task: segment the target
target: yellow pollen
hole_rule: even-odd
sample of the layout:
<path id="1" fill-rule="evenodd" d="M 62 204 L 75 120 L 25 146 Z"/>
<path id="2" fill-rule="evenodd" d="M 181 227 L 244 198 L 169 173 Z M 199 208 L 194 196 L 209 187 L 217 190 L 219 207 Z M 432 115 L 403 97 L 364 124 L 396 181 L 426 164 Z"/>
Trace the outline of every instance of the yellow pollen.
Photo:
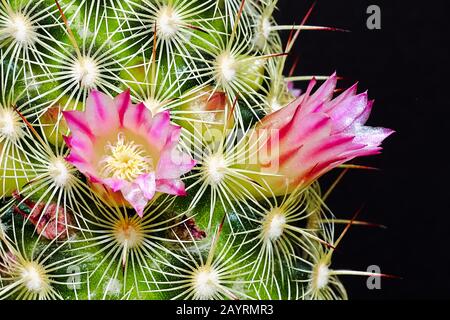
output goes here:
<path id="1" fill-rule="evenodd" d="M 126 141 L 123 134 L 119 134 L 115 144 L 108 143 L 105 148 L 106 154 L 100 161 L 102 178 L 117 178 L 131 182 L 141 175 L 153 171 L 153 163 L 152 158 L 147 155 L 142 147 L 133 141 Z"/>

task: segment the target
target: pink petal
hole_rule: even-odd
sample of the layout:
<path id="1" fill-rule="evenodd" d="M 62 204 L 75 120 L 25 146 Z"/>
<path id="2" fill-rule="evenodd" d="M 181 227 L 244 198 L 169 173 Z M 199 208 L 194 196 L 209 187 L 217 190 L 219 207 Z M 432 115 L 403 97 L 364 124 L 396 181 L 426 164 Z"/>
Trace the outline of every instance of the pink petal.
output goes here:
<path id="1" fill-rule="evenodd" d="M 296 177 L 299 179 L 304 176 L 316 166 L 323 164 L 321 163 L 333 162 L 337 159 L 339 159 L 346 156 L 344 154 L 354 150 L 363 149 L 365 145 L 354 144 L 352 136 L 330 136 L 316 142 L 304 145 L 297 154 L 293 154 L 285 163 L 281 163 L 281 172 L 287 176 L 292 177 Z"/>
<path id="2" fill-rule="evenodd" d="M 112 98 L 98 91 L 93 90 L 88 97 L 86 103 L 86 112 L 85 110 L 86 117 L 91 129 L 94 134 L 102 136 L 106 134 L 113 128 L 119 128 L 119 118 L 117 109 Z"/>
<path id="3" fill-rule="evenodd" d="M 330 135 L 332 127 L 331 120 L 328 115 L 321 113 L 314 113 L 302 118 L 301 117 L 299 107 L 298 110 L 290 122 L 280 130 L 281 149 L 288 148 L 294 148 L 307 143 L 312 143 L 325 137 Z"/>
<path id="4" fill-rule="evenodd" d="M 343 101 L 352 96 L 356 95 L 358 83 L 355 83 L 355 84 L 346 90 L 338 96 L 332 100 L 326 103 L 326 105 L 323 111 L 324 112 L 329 112 L 335 107 Z"/>
<path id="5" fill-rule="evenodd" d="M 168 139 L 167 143 L 174 145 L 174 146 L 178 144 L 181 133 L 182 127 L 170 124 L 171 130 L 170 135 Z"/>
<path id="6" fill-rule="evenodd" d="M 170 124 L 170 115 L 168 111 L 167 111 L 156 114 L 154 117 L 150 127 L 148 131 L 148 136 L 151 141 L 158 141 L 162 145 L 166 144 L 172 132 L 175 127 Z"/>
<path id="7" fill-rule="evenodd" d="M 122 125 L 123 127 L 140 134 L 144 135 L 148 125 L 151 125 L 152 121 L 152 117 L 151 112 L 147 109 L 143 103 L 138 103 L 140 104 L 134 105 L 129 104 L 125 109 L 123 117 L 123 121 Z"/>
<path id="8" fill-rule="evenodd" d="M 365 110 L 356 118 L 354 124 L 353 122 L 354 127 L 356 125 L 364 125 L 367 121 L 371 113 L 373 107 L 374 101 L 375 100 L 369 100 L 367 104 Z"/>
<path id="9" fill-rule="evenodd" d="M 308 111 L 310 111 L 318 104 L 331 100 L 335 90 L 337 82 L 337 76 L 335 72 L 334 74 L 329 77 L 316 91 L 312 96 L 308 98 L 306 104 L 310 107 L 307 107 Z M 311 80 L 310 86 L 314 84 L 315 84 L 315 80 Z M 311 90 L 310 88 L 309 91 Z"/>
<path id="10" fill-rule="evenodd" d="M 303 179 L 305 183 L 308 183 L 318 178 L 322 175 L 327 172 L 348 161 L 349 159 L 346 157 L 340 157 L 336 158 L 333 158 L 323 162 L 318 163 L 311 168 L 311 170 L 304 175 Z"/>
<path id="11" fill-rule="evenodd" d="M 67 136 L 63 135 L 63 139 L 68 148 L 72 148 L 72 143 L 73 137 L 71 136 Z"/>
<path id="12" fill-rule="evenodd" d="M 133 182 L 138 185 L 146 199 L 150 200 L 154 197 L 156 190 L 156 188 L 155 173 L 153 172 L 150 173 L 141 175 Z"/>
<path id="13" fill-rule="evenodd" d="M 190 171 L 196 164 L 196 163 L 189 154 L 178 151 L 176 148 L 174 148 L 167 150 L 163 151 L 157 167 L 157 179 L 173 179 L 178 178 L 182 175 Z"/>
<path id="14" fill-rule="evenodd" d="M 94 145 L 90 139 L 83 135 L 80 135 L 76 137 L 74 136 L 70 136 L 72 137 L 66 139 L 66 143 L 70 144 L 69 148 L 71 149 L 71 154 L 77 154 L 89 161 L 92 160 L 94 153 Z"/>
<path id="15" fill-rule="evenodd" d="M 287 84 L 288 91 L 296 98 L 300 97 L 302 90 L 300 89 L 295 88 L 295 86 L 294 82 L 290 81 Z"/>
<path id="16" fill-rule="evenodd" d="M 336 136 L 331 136 L 324 141 L 319 144 L 312 147 L 310 151 L 306 155 L 306 157 L 310 157 L 312 162 L 320 162 L 327 161 L 333 157 L 338 157 L 345 152 L 352 150 L 364 148 L 364 144 L 358 144 L 354 143 L 354 137 L 350 136 L 334 135 Z"/>
<path id="17" fill-rule="evenodd" d="M 114 103 L 117 110 L 120 124 L 123 128 L 125 114 L 128 109 L 132 104 L 131 103 L 131 98 L 130 91 L 129 89 L 114 98 Z"/>
<path id="18" fill-rule="evenodd" d="M 261 129 L 280 128 L 286 124 L 290 122 L 294 114 L 300 105 L 304 98 L 304 96 L 301 96 L 295 100 L 284 107 L 266 116 L 257 124 L 257 129 Z"/>
<path id="19" fill-rule="evenodd" d="M 354 142 L 367 145 L 366 148 L 377 147 L 389 136 L 396 131 L 390 129 L 378 127 L 361 126 L 356 128 L 354 132 L 355 138 Z"/>
<path id="20" fill-rule="evenodd" d="M 366 108 L 368 102 L 367 93 L 363 93 L 356 96 L 352 96 L 346 99 L 339 104 L 334 108 L 328 112 L 328 113 L 333 120 L 333 126 L 334 132 L 338 133 L 343 131 L 353 123 L 355 119 L 363 113 Z"/>
<path id="21" fill-rule="evenodd" d="M 63 115 L 67 123 L 67 124 L 71 131 L 72 136 L 85 136 L 92 140 L 95 140 L 95 137 L 91 129 L 88 124 L 85 113 L 78 111 L 62 111 Z"/>
<path id="22" fill-rule="evenodd" d="M 69 163 L 70 163 L 75 166 L 78 170 L 84 174 L 91 173 L 95 171 L 91 163 L 85 159 L 81 156 L 75 153 L 71 153 L 64 159 Z"/>
<path id="23" fill-rule="evenodd" d="M 124 188 L 128 185 L 128 182 L 124 180 L 115 178 L 108 178 L 106 179 L 101 179 L 101 182 L 110 188 L 113 192 L 117 192 Z"/>
<path id="24" fill-rule="evenodd" d="M 121 190 L 122 194 L 124 197 L 132 207 L 136 210 L 137 214 L 141 217 L 143 216 L 143 212 L 149 200 L 145 197 L 144 192 L 143 192 L 138 184 L 132 183 L 127 182 Z"/>
<path id="25" fill-rule="evenodd" d="M 185 186 L 183 182 L 179 179 L 157 179 L 156 182 L 156 191 L 179 196 L 186 196 L 187 194 L 185 190 Z"/>

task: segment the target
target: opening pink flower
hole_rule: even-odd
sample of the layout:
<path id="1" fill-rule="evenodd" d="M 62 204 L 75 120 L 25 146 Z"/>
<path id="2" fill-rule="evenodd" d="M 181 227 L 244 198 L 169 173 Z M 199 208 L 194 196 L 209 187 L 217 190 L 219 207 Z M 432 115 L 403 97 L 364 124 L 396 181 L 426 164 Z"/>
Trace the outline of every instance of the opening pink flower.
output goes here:
<path id="1" fill-rule="evenodd" d="M 255 178 L 265 180 L 276 194 L 281 194 L 291 191 L 299 185 L 306 185 L 328 171 L 356 157 L 378 154 L 381 150 L 380 143 L 394 131 L 389 129 L 365 126 L 373 105 L 373 101 L 369 101 L 367 92 L 357 94 L 357 88 L 356 84 L 335 98 L 333 98 L 337 80 L 335 73 L 315 93 L 311 94 L 316 81 L 311 81 L 306 92 L 287 106 L 263 118 L 256 128 L 261 133 L 266 135 L 263 147 L 266 151 L 259 156 L 257 170 L 263 172 L 268 168 L 277 172 L 268 172 L 276 175 L 261 175 Z"/>
<path id="2" fill-rule="evenodd" d="M 184 184 L 179 177 L 189 171 L 195 166 L 195 162 L 189 155 L 178 151 L 178 145 L 181 128 L 170 123 L 170 116 L 168 112 L 157 113 L 153 118 L 151 113 L 143 103 L 132 105 L 129 90 L 112 99 L 98 91 L 92 91 L 87 99 L 85 112 L 73 111 L 64 112 L 65 119 L 71 131 L 71 136 L 65 139 L 67 144 L 72 151 L 66 159 L 88 177 L 92 183 L 103 185 L 113 192 L 120 194 L 136 211 L 141 216 L 146 205 L 154 196 L 156 192 L 166 193 L 176 195 L 186 195 Z"/>

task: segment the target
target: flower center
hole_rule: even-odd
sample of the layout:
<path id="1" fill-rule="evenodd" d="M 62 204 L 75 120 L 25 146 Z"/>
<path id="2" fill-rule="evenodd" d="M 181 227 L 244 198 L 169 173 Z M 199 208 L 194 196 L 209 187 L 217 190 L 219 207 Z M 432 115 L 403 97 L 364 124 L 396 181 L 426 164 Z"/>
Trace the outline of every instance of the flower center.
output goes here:
<path id="1" fill-rule="evenodd" d="M 275 240 L 279 239 L 282 235 L 284 231 L 286 223 L 286 219 L 285 217 L 279 208 L 275 208 L 267 215 L 263 223 L 263 234 L 266 239 L 271 240 Z"/>
<path id="2" fill-rule="evenodd" d="M 219 277 L 218 273 L 212 267 L 205 266 L 201 267 L 195 272 L 193 282 L 195 292 L 200 299 L 210 299 L 214 297 L 218 290 L 220 284 Z"/>
<path id="3" fill-rule="evenodd" d="M 172 8 L 168 6 L 163 6 L 157 14 L 157 18 L 156 22 L 159 34 L 164 38 L 170 38 L 174 36 L 179 29 L 181 22 L 181 18 L 179 14 Z"/>
<path id="4" fill-rule="evenodd" d="M 124 135 L 120 133 L 115 144 L 108 143 L 106 146 L 106 155 L 101 159 L 100 164 L 102 166 L 101 170 L 101 175 L 105 178 L 117 178 L 131 182 L 141 175 L 149 172 L 153 170 L 153 163 L 152 158 L 148 156 L 142 147 L 133 141 L 126 141 Z"/>
<path id="5" fill-rule="evenodd" d="M 117 222 L 114 229 L 114 235 L 117 242 L 122 246 L 126 246 L 127 248 L 131 248 L 138 247 L 142 242 L 144 238 L 143 233 L 141 227 L 137 221 L 131 220 L 122 220 Z"/>
<path id="6" fill-rule="evenodd" d="M 41 266 L 34 262 L 30 262 L 25 265 L 22 270 L 20 275 L 24 285 L 29 291 L 36 293 L 41 293 L 46 290 L 48 286 L 48 282 L 49 282 L 44 270 Z"/>
<path id="7" fill-rule="evenodd" d="M 33 27 L 31 22 L 28 17 L 20 13 L 14 13 L 7 21 L 7 32 L 10 36 L 12 38 L 18 43 L 22 45 L 30 45 L 34 43 L 36 39 L 36 34 Z"/>
<path id="8" fill-rule="evenodd" d="M 217 57 L 216 64 L 216 66 L 218 74 L 218 79 L 221 83 L 225 83 L 233 81 L 235 79 L 237 71 L 236 65 L 236 61 L 229 53 L 225 53 Z"/>
<path id="9" fill-rule="evenodd" d="M 0 107 L 0 135 L 5 137 L 12 141 L 14 141 L 23 136 L 23 124 L 18 114 L 11 109 L 5 108 Z"/>
<path id="10" fill-rule="evenodd" d="M 325 288 L 328 284 L 329 280 L 330 271 L 328 267 L 325 263 L 319 263 L 315 268 L 315 270 L 313 276 L 313 284 L 315 288 L 320 290 L 321 289 Z"/>
<path id="11" fill-rule="evenodd" d="M 204 174 L 211 185 L 216 185 L 221 183 L 226 174 L 227 167 L 226 162 L 222 154 L 215 154 L 211 155 L 205 159 L 205 165 Z"/>
<path id="12" fill-rule="evenodd" d="M 96 61 L 89 57 L 83 57 L 76 60 L 72 68 L 71 72 L 73 79 L 81 84 L 81 86 L 88 88 L 92 88 L 96 85 L 99 75 L 99 70 Z"/>

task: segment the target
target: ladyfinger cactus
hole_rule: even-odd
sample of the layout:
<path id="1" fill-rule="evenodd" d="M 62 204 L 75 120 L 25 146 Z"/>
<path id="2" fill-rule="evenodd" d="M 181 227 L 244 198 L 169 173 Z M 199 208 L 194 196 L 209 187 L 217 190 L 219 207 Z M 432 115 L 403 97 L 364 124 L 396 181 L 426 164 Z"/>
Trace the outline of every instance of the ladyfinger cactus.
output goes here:
<path id="1" fill-rule="evenodd" d="M 285 77 L 286 59 L 300 30 L 321 28 L 306 25 L 278 26 L 273 17 L 278 0 L 1 0 L 0 5 L 0 198 L 0 299 L 345 299 L 347 294 L 338 276 L 346 274 L 375 275 L 362 272 L 337 271 L 332 268 L 332 254 L 341 239 L 335 232 L 336 219 L 325 203 L 318 179 L 328 172 L 357 157 L 378 153 L 382 142 L 393 131 L 365 126 L 373 105 L 366 92 L 358 95 L 356 85 L 335 96 L 337 77 L 332 74 L 318 89 L 314 78 L 302 95 Z M 288 44 L 281 41 L 280 32 L 291 32 Z"/>

